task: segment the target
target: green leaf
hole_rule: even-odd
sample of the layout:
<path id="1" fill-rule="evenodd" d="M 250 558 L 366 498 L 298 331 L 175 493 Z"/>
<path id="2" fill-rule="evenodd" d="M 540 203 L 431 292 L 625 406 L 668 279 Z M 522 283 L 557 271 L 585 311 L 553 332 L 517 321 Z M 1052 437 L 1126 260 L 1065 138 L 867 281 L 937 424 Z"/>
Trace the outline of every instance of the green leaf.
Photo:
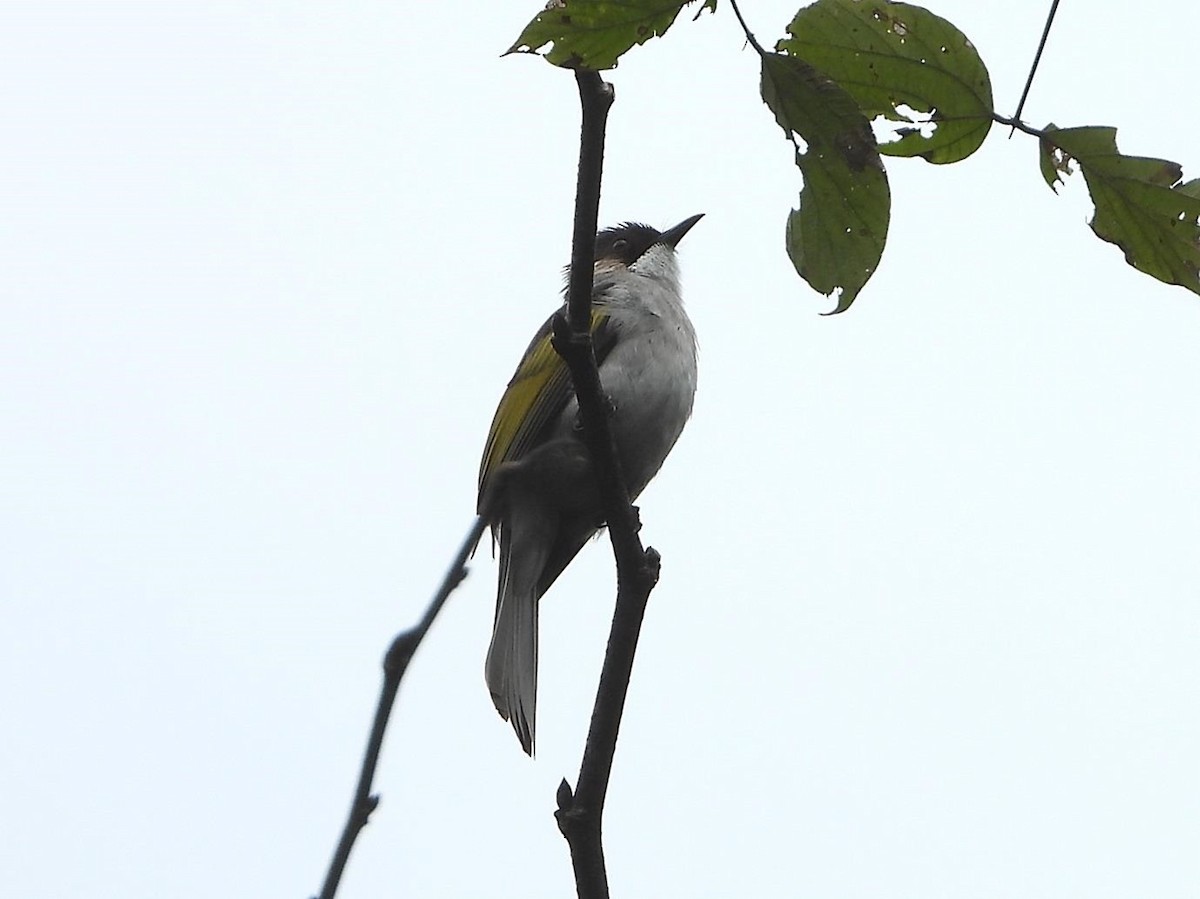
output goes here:
<path id="1" fill-rule="evenodd" d="M 1096 209 L 1091 226 L 1098 237 L 1123 249 L 1127 263 L 1165 283 L 1180 285 L 1200 295 L 1200 179 L 1181 184 L 1182 168 L 1169 160 L 1121 155 L 1117 149 L 1115 127 L 1087 127 L 1060 129 L 1048 126 L 1041 141 L 1049 146 L 1056 171 L 1066 172 L 1069 160 L 1075 160 L 1083 174 Z"/>
<path id="2" fill-rule="evenodd" d="M 992 123 L 993 102 L 989 74 L 973 44 L 953 24 L 921 7 L 904 3 L 820 0 L 800 11 L 787 28 L 792 37 L 779 42 L 776 49 L 804 59 L 829 76 L 851 94 L 868 117 L 882 116 L 890 121 L 907 123 L 898 140 L 879 146 L 884 155 L 921 156 L 931 163 L 954 163 L 971 155 L 984 141 Z M 934 129 L 929 137 L 922 134 L 921 127 Z"/>
<path id="3" fill-rule="evenodd" d="M 1175 189 L 1188 196 L 1200 198 L 1200 178 L 1178 185 Z"/>
<path id="4" fill-rule="evenodd" d="M 762 97 L 792 142 L 797 134 L 807 146 L 804 150 L 797 145 L 796 160 L 804 179 L 799 208 L 788 217 L 786 236 L 788 253 L 799 274 L 817 291 L 828 295 L 841 288 L 835 313 L 848 308 L 877 267 L 885 244 L 890 214 L 890 191 L 870 125 L 851 96 L 806 62 L 783 54 L 764 53 L 762 60 Z"/>
<path id="5" fill-rule="evenodd" d="M 675 20 L 680 10 L 693 0 L 551 0 L 543 11 L 533 18 L 507 53 L 539 53 L 548 43 L 553 45 L 543 56 L 554 65 L 602 70 L 615 67 L 620 56 L 633 47 L 665 33 Z"/>
<path id="6" fill-rule="evenodd" d="M 1057 194 L 1057 184 L 1064 183 L 1062 176 L 1071 174 L 1069 158 L 1060 156 L 1054 152 L 1056 148 L 1043 137 L 1039 141 L 1039 165 L 1041 173 L 1048 186 Z M 1057 126 L 1051 123 L 1044 130 L 1048 131 L 1055 130 Z"/>

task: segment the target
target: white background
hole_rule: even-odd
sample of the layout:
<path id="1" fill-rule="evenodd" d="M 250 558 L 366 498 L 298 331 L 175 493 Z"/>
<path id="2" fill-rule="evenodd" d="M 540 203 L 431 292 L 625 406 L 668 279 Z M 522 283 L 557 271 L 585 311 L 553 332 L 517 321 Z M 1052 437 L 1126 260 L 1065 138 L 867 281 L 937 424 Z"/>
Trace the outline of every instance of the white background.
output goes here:
<path id="1" fill-rule="evenodd" d="M 303 897 L 316 893 L 348 804 L 389 638 L 418 617 L 472 518 L 477 461 L 494 406 L 531 332 L 553 308 L 568 253 L 579 115 L 573 78 L 532 57 L 499 57 L 540 3 L 8 2 L 0 7 L 0 874 L 6 895 L 25 897 Z M 697 211 L 708 215 L 681 246 L 686 293 L 701 341 L 701 382 L 693 422 L 641 504 L 646 538 L 665 558 L 641 645 L 605 819 L 611 883 L 618 897 L 1193 897 L 1200 886 L 1200 423 L 1200 298 L 1137 273 L 1086 228 L 1091 209 L 1078 175 L 1055 197 L 1038 176 L 1034 140 L 996 128 L 978 155 L 954 167 L 890 161 L 894 209 L 885 261 L 852 310 L 838 317 L 797 278 L 782 249 L 783 224 L 801 186 L 787 144 L 757 95 L 757 62 L 726 7 L 630 53 L 616 72 L 601 220 L 671 224 Z M 483 548 L 403 684 L 377 780 L 383 800 L 353 855 L 341 896 L 571 896 L 569 857 L 551 816 L 557 783 L 576 774 L 613 598 L 611 555 L 604 540 L 584 552 L 543 603 L 538 758 L 530 762 L 492 709 L 481 675 L 492 616 L 495 564 Z M 1200 176 L 1200 121 L 1194 113 L 1195 37 L 1174 1 L 1064 3 L 1025 116 L 1032 124 L 1117 124 L 1123 151 L 1175 159 Z M 935 8 L 970 35 L 991 71 L 999 110 L 1013 111 L 1049 4 L 939 1 Z M 744 9 L 763 44 L 779 37 L 795 6 L 776 0 Z"/>

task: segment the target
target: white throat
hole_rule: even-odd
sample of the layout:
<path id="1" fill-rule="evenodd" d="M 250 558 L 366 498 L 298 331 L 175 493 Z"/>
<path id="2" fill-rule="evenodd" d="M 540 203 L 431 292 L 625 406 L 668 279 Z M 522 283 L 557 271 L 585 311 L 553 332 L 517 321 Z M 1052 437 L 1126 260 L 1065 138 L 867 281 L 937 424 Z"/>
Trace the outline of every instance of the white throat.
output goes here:
<path id="1" fill-rule="evenodd" d="M 675 293 L 679 293 L 679 272 L 675 250 L 666 244 L 659 243 L 654 245 L 629 266 L 629 270 L 636 274 L 663 282 Z"/>

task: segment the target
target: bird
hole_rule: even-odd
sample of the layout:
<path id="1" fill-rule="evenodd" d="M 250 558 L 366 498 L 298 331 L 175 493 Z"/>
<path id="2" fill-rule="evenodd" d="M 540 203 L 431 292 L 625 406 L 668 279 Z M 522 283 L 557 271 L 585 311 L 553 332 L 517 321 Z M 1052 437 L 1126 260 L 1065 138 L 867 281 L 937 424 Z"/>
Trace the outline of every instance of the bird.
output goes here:
<path id="1" fill-rule="evenodd" d="M 499 545 L 499 571 L 493 632 L 485 664 L 485 679 L 497 712 L 512 726 L 526 755 L 533 756 L 535 747 L 539 600 L 604 522 L 590 455 L 582 437 L 577 403 L 567 367 L 551 343 L 553 314 L 534 336 L 498 404 L 484 448 L 479 473 L 477 512 L 492 528 L 493 545 Z M 682 303 L 676 247 L 701 217 L 700 213 L 664 231 L 631 221 L 600 231 L 596 236 L 592 293 L 591 335 L 619 462 L 631 500 L 635 499 L 659 470 L 692 413 L 697 381 L 697 335 Z"/>

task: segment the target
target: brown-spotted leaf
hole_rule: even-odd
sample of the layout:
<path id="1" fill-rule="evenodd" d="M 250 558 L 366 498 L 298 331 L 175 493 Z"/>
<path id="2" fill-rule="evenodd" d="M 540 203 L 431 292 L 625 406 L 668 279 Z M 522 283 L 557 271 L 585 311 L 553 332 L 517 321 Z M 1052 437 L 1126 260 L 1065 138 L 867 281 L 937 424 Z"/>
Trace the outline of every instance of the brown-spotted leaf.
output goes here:
<path id="1" fill-rule="evenodd" d="M 812 287 L 826 295 L 840 290 L 835 313 L 848 308 L 877 267 L 885 244 L 890 216 L 890 191 L 870 125 L 851 96 L 829 78 L 802 60 L 783 54 L 763 54 L 761 91 L 763 98 L 790 139 L 803 141 L 804 148 L 797 143 L 796 160 L 804 181 L 799 207 L 789 215 L 786 232 L 787 250 L 796 270 Z"/>
<path id="2" fill-rule="evenodd" d="M 984 141 L 992 123 L 993 102 L 989 74 L 973 44 L 954 24 L 917 5 L 879 0 L 821 0 L 801 9 L 787 28 L 791 37 L 780 41 L 776 48 L 805 60 L 839 83 L 858 103 L 866 115 L 908 124 L 897 140 L 879 145 L 884 155 L 920 156 L 933 163 L 952 163 L 970 156 Z"/>

